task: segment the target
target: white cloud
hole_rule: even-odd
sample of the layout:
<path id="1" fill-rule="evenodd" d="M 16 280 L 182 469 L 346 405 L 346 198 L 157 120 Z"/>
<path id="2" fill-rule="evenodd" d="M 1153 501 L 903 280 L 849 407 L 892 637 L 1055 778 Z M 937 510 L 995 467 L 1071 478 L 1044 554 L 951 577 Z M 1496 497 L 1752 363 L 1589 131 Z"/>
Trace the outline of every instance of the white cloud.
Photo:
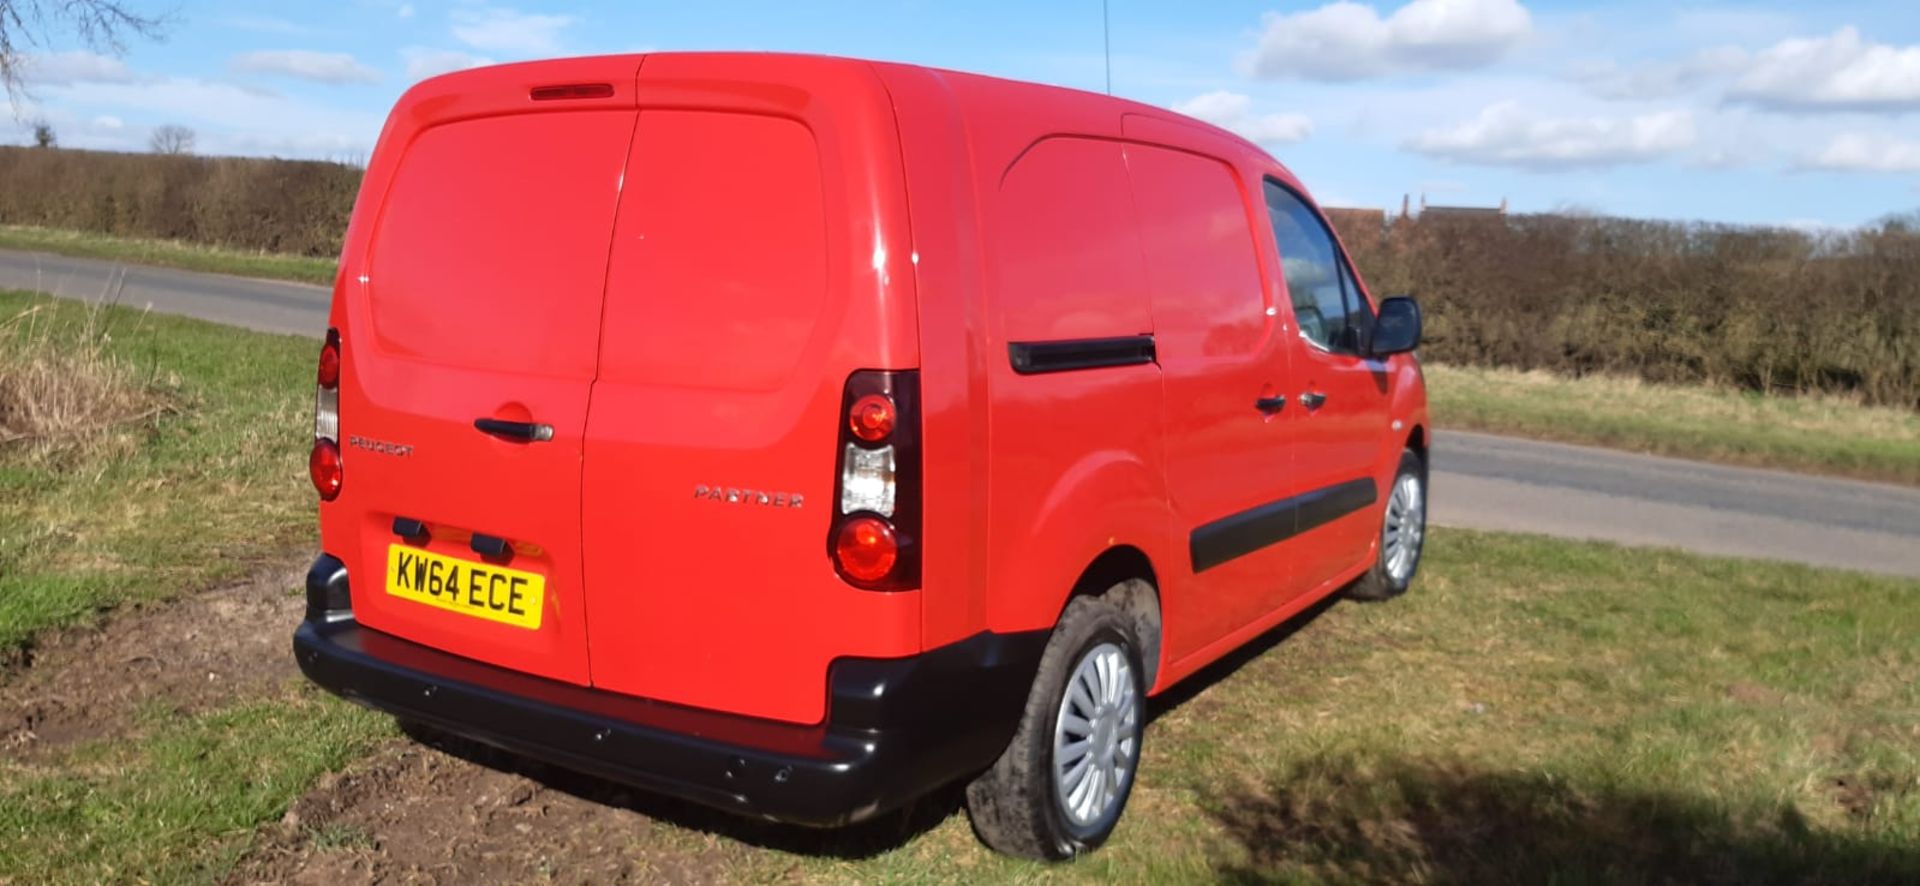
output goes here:
<path id="1" fill-rule="evenodd" d="M 406 63 L 407 78 L 412 82 L 446 73 L 494 63 L 494 59 L 453 50 L 443 50 L 420 47 L 407 47 L 401 54 Z"/>
<path id="2" fill-rule="evenodd" d="M 409 19 L 413 17 L 416 11 L 414 6 L 410 3 L 403 3 L 396 9 L 396 17 L 403 19 Z"/>
<path id="3" fill-rule="evenodd" d="M 95 117 L 92 121 L 92 125 L 97 128 L 104 130 L 118 130 L 124 128 L 125 124 L 121 118 L 111 115 L 102 115 Z"/>
<path id="4" fill-rule="evenodd" d="M 1865 41 L 1857 29 L 1849 25 L 1826 37 L 1787 39 L 1759 53 L 1730 89 L 1727 97 L 1765 107 L 1795 110 L 1869 110 L 1920 109 L 1920 45 L 1899 47 Z"/>
<path id="5" fill-rule="evenodd" d="M 1292 144 L 1306 139 L 1313 131 L 1312 121 L 1302 114 L 1257 114 L 1253 111 L 1251 98 L 1243 94 L 1220 90 L 1203 94 L 1174 105 L 1173 110 L 1232 131 L 1258 144 L 1267 145 Z"/>
<path id="6" fill-rule="evenodd" d="M 457 8 L 452 14 L 454 36 L 462 42 L 477 49 L 507 53 L 531 55 L 553 54 L 559 51 L 559 32 L 576 20 L 573 16 L 526 13 L 499 7 Z"/>
<path id="7" fill-rule="evenodd" d="M 1406 143 L 1409 150 L 1454 162 L 1548 170 L 1607 167 L 1655 161 L 1690 147 L 1696 141 L 1693 115 L 1684 111 L 1665 111 L 1630 117 L 1583 117 L 1549 118 L 1533 115 L 1511 101 L 1486 107 L 1475 119 L 1450 127 L 1427 130 Z"/>
<path id="8" fill-rule="evenodd" d="M 1531 14 L 1516 0 L 1412 0 L 1383 19 L 1371 5 L 1339 0 L 1309 11 L 1287 15 L 1268 13 L 1257 48 L 1241 60 L 1244 71 L 1258 77 L 1295 77 L 1327 81 L 1348 81 L 1395 73 L 1478 68 L 1495 61 L 1533 34 Z"/>
<path id="9" fill-rule="evenodd" d="M 263 50 L 243 53 L 234 57 L 229 64 L 233 70 L 240 73 L 282 76 L 335 85 L 376 82 L 381 78 L 378 72 L 360 62 L 348 53 L 322 52 L 306 50 Z"/>
<path id="10" fill-rule="evenodd" d="M 1800 168 L 1827 171 L 1906 174 L 1920 172 L 1920 142 L 1905 141 L 1882 135 L 1859 133 L 1844 133 L 1834 137 L 1824 148 L 1803 158 L 1799 164 Z"/>
<path id="11" fill-rule="evenodd" d="M 31 86 L 60 86 L 78 83 L 124 83 L 134 81 L 134 76 L 125 63 L 119 59 L 87 51 L 68 51 L 34 55 L 24 58 L 23 79 Z"/>

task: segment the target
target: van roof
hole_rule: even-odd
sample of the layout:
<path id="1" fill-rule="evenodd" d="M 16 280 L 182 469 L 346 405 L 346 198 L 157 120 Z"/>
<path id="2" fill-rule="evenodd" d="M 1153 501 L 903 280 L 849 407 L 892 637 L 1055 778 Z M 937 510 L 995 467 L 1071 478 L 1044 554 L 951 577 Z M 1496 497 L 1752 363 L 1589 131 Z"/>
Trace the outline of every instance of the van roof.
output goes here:
<path id="1" fill-rule="evenodd" d="M 648 57 L 695 59 L 713 62 L 752 59 L 757 67 L 788 60 L 816 65 L 823 61 L 853 65 L 884 66 L 925 71 L 949 80 L 969 81 L 983 87 L 979 98 L 991 104 L 1023 102 L 1039 95 L 1066 97 L 1093 107 L 1105 106 L 1117 114 L 1132 114 L 1201 127 L 1280 167 L 1279 162 L 1256 144 L 1238 134 L 1208 122 L 1155 105 L 1069 87 L 1050 85 L 923 65 L 817 54 L 774 52 L 717 51 L 713 52 L 666 52 L 558 58 L 472 68 L 433 77 L 416 84 L 409 92 L 457 92 L 470 80 L 493 79 L 504 73 L 537 74 L 541 69 L 578 70 L 583 62 L 603 67 L 629 61 L 637 68 Z"/>

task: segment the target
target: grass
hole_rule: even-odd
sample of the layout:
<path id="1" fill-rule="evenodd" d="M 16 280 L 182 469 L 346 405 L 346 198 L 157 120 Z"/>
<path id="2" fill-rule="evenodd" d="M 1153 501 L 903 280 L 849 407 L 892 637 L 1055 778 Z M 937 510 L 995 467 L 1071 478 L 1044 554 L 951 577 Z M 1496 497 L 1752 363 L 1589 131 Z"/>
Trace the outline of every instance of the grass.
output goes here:
<path id="1" fill-rule="evenodd" d="M 277 697 L 244 701 L 206 715 L 151 722 L 136 741 L 104 741 L 77 749 L 55 767 L 0 767 L 0 882 L 181 882 L 218 880 L 252 844 L 254 831 L 263 823 L 280 819 L 290 802 L 325 773 L 340 769 L 394 731 L 387 719 L 309 691 L 291 689 Z"/>
<path id="2" fill-rule="evenodd" d="M 164 597 L 247 573 L 313 533 L 312 497 L 304 482 L 301 457 L 309 429 L 313 343 L 299 338 L 242 333 L 217 325 L 14 293 L 0 293 L 0 321 L 33 325 L 32 331 L 0 336 L 0 366 L 36 359 L 46 350 L 96 353 L 94 367 L 113 377 L 107 391 L 138 385 L 135 401 L 164 401 L 167 409 L 133 425 L 115 425 L 77 445 L 28 440 L 0 446 L 0 663 L 17 658 L 42 631 L 78 624 L 126 602 Z"/>
<path id="3" fill-rule="evenodd" d="M 1473 430 L 1618 448 L 1678 457 L 1920 485 L 1920 412 L 1886 407 L 1870 407 L 1841 396 L 1769 396 L 1726 388 L 1655 384 L 1619 377 L 1568 378 L 1550 373 L 1431 365 L 1425 366 L 1434 425 L 1440 429 Z"/>
<path id="4" fill-rule="evenodd" d="M 100 259 L 197 271 L 329 285 L 333 282 L 337 264 L 336 259 L 225 249 L 182 241 L 128 238 L 91 233 L 14 225 L 0 225 L 0 248 L 47 252 L 68 256 Z"/>
<path id="5" fill-rule="evenodd" d="M 1920 881 L 1920 584 L 1845 573 L 1519 536 L 1440 530 L 1416 592 L 1390 604 L 1338 604 L 1268 649 L 1243 656 L 1205 676 L 1213 682 L 1162 713 L 1149 729 L 1145 771 L 1113 844 L 1078 864 L 1048 869 L 995 857 L 977 848 L 960 815 L 876 857 L 851 861 L 763 854 L 737 874 L 747 879 L 794 867 L 808 879 L 839 881 L 962 879 L 1031 881 L 1538 882 L 1906 883 Z"/>
<path id="6" fill-rule="evenodd" d="M 51 318 L 41 319 L 48 306 L 40 305 L 0 319 L 0 446 L 31 450 L 40 456 L 53 455 L 115 437 L 124 444 L 127 430 L 139 428 L 169 410 L 165 391 L 153 379 L 143 378 L 133 366 L 109 353 L 108 314 L 98 311 L 87 312 L 87 324 L 75 334 Z"/>
<path id="7" fill-rule="evenodd" d="M 1510 535 L 1438 530 L 1417 591 L 1388 605 L 1336 604 L 1278 631 L 1161 702 L 1148 734 L 1146 762 L 1127 817 L 1109 846 L 1077 864 L 1049 867 L 998 857 L 978 846 L 962 814 L 944 806 L 923 830 L 840 833 L 778 832 L 748 821 L 696 813 L 636 835 L 643 857 L 683 857 L 714 879 L 825 882 L 1503 882 L 1912 883 L 1920 870 L 1920 584 L 1840 572 Z M 157 727 L 137 742 L 110 740 L 77 749 L 58 766 L 0 778 L 0 880 L 219 879 L 306 787 L 391 734 L 383 719 L 307 690 Z M 320 830 L 314 844 L 328 850 L 378 845 L 382 834 Z"/>

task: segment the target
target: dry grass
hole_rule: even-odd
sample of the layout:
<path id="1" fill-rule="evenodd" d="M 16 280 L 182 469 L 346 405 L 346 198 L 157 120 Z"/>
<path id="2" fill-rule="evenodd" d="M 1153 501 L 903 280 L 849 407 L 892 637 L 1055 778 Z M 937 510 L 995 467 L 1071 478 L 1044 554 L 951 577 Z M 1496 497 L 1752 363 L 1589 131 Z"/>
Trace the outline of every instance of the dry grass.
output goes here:
<path id="1" fill-rule="evenodd" d="M 44 631 L 86 622 L 117 605 L 185 592 L 246 571 L 312 535 L 312 497 L 300 469 L 310 425 L 313 343 L 300 338 L 242 334 L 228 328 L 114 306 L 110 292 L 102 305 L 0 291 L 0 383 L 10 443 L 0 444 L 0 670 L 30 651 L 35 637 Z"/>
<path id="2" fill-rule="evenodd" d="M 43 303 L 21 309 L 0 322 L 0 452 L 60 453 L 83 447 L 119 445 L 171 409 L 171 399 L 162 385 L 110 351 L 113 333 L 108 313 L 100 306 L 85 311 L 80 330 L 58 331 Z M 129 334 L 139 334 L 137 324 Z"/>

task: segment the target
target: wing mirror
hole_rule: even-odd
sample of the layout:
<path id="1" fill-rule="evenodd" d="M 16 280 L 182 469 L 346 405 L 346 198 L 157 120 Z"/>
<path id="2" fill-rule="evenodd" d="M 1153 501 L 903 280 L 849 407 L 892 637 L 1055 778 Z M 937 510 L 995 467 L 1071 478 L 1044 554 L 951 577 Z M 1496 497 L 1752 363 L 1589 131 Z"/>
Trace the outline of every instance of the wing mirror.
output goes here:
<path id="1" fill-rule="evenodd" d="M 1380 303 L 1370 336 L 1371 354 L 1376 357 L 1383 357 L 1398 353 L 1410 352 L 1419 345 L 1422 332 L 1422 312 L 1417 302 L 1412 297 L 1400 296 L 1385 299 Z"/>

